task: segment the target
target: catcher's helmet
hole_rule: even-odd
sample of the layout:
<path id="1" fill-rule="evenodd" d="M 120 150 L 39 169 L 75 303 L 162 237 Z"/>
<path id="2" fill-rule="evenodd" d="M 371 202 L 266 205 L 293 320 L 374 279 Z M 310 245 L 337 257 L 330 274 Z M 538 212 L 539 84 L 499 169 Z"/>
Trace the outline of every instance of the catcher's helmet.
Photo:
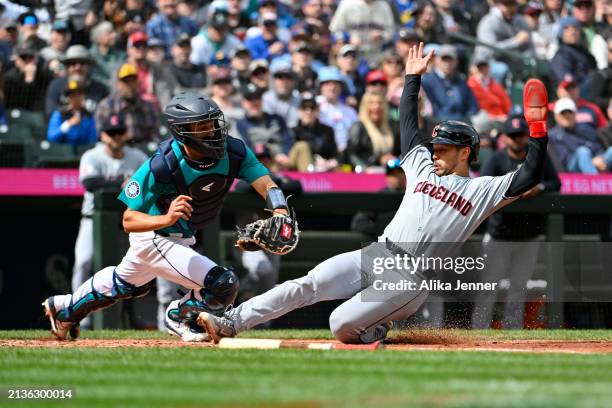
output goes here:
<path id="1" fill-rule="evenodd" d="M 190 92 L 182 92 L 173 97 L 164 110 L 163 115 L 173 137 L 180 142 L 201 154 L 208 159 L 221 159 L 225 152 L 225 143 L 228 133 L 228 126 L 223 113 L 215 102 L 210 98 Z"/>
<path id="2" fill-rule="evenodd" d="M 480 139 L 479 135 L 473 127 L 463 122 L 451 120 L 447 121 L 444 121 L 435 126 L 432 132 L 432 139 L 430 144 L 445 144 L 470 147 L 471 151 L 469 158 L 469 162 L 476 160 L 479 151 Z"/>

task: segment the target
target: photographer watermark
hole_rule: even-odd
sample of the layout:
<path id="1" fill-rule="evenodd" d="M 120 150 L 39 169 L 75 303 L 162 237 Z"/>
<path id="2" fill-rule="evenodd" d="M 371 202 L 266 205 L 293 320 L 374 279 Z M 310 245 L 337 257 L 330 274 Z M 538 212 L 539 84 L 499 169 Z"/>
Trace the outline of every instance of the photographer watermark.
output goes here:
<path id="1" fill-rule="evenodd" d="M 527 301 L 544 299 L 555 302 L 612 302 L 612 243 L 602 242 L 562 242 L 520 241 L 514 242 L 489 240 L 484 242 L 450 243 L 404 243 L 378 242 L 366 246 L 361 250 L 362 301 L 383 302 L 404 292 L 410 297 L 410 292 L 425 291 L 438 294 L 446 301 L 467 302 L 496 302 L 509 296 L 523 299 Z"/>

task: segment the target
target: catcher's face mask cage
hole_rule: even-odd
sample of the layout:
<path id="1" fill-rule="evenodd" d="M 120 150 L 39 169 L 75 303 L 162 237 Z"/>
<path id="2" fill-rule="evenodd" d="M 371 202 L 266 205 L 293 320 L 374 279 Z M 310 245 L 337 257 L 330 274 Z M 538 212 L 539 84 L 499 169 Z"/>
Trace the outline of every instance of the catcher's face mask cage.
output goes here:
<path id="1" fill-rule="evenodd" d="M 170 127 L 171 134 L 178 140 L 190 148 L 194 150 L 206 158 L 213 159 L 222 159 L 225 153 L 225 144 L 228 134 L 229 124 L 225 119 L 223 113 L 218 113 L 215 116 L 201 120 L 196 120 L 188 122 L 171 124 Z"/>

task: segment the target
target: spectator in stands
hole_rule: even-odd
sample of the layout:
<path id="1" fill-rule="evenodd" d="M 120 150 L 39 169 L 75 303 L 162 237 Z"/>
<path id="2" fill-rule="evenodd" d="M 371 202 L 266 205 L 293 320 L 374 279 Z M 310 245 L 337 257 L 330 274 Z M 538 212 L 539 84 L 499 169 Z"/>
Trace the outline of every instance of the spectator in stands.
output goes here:
<path id="1" fill-rule="evenodd" d="M 165 54 L 165 45 L 160 39 L 156 38 L 149 38 L 147 42 L 146 59 L 148 62 L 154 65 L 163 65 L 166 59 Z"/>
<path id="2" fill-rule="evenodd" d="M 231 56 L 230 66 L 232 73 L 234 85 L 237 89 L 241 89 L 245 87 L 251 80 L 249 67 L 252 60 L 251 59 L 250 52 L 243 46 L 238 47 Z"/>
<path id="3" fill-rule="evenodd" d="M 301 41 L 292 48 L 291 53 L 291 57 L 292 69 L 296 78 L 296 87 L 301 92 L 315 92 L 317 83 L 317 74 L 312 67 L 314 51 L 311 45 L 304 41 Z"/>
<path id="4" fill-rule="evenodd" d="M 269 87 L 270 73 L 268 61 L 264 59 L 257 59 L 253 60 L 249 66 L 250 76 L 250 82 L 259 88 L 263 92 L 267 91 Z"/>
<path id="5" fill-rule="evenodd" d="M 193 90 L 200 93 L 206 86 L 206 72 L 204 68 L 200 66 L 192 64 L 190 60 L 191 51 L 191 38 L 186 34 L 182 34 L 177 37 L 177 41 L 172 48 L 172 62 L 168 63 L 169 74 L 176 79 L 177 85 L 174 92 L 177 93 L 186 90 Z"/>
<path id="6" fill-rule="evenodd" d="M 127 49 L 127 62 L 137 69 L 139 79 L 138 81 L 140 97 L 154 105 L 158 111 L 169 102 L 173 95 L 176 82 L 162 67 L 157 64 L 149 63 L 146 58 L 149 37 L 144 33 L 138 32 L 131 35 L 128 40 Z"/>
<path id="7" fill-rule="evenodd" d="M 179 15 L 177 8 L 178 0 L 157 0 L 158 13 L 149 20 L 146 25 L 146 32 L 149 37 L 159 39 L 164 43 L 165 49 L 165 54 L 167 59 L 171 58 L 171 48 L 176 42 L 177 37 L 181 34 L 185 33 L 192 37 L 196 35 L 198 31 L 196 23 L 189 17 Z"/>
<path id="8" fill-rule="evenodd" d="M 612 147 L 612 120 L 606 127 L 598 130 L 598 136 L 601 143 L 605 149 Z M 612 97 L 608 104 L 607 113 L 608 117 L 612 118 Z"/>
<path id="9" fill-rule="evenodd" d="M 422 77 L 422 85 L 433 108 L 433 113 L 436 118 L 440 120 L 453 120 L 470 121 L 470 117 L 478 112 L 479 108 L 478 104 L 468 85 L 464 76 L 457 72 L 457 67 L 458 59 L 455 47 L 446 43 L 441 48 L 434 61 L 434 70 Z"/>
<path id="10" fill-rule="evenodd" d="M 557 88 L 557 96 L 560 98 L 569 98 L 573 100 L 577 108 L 576 120 L 578 124 L 583 124 L 588 125 L 596 129 L 607 126 L 608 122 L 604 114 L 597 105 L 585 99 L 580 97 L 580 91 L 578 82 L 572 76 L 567 76 L 559 85 Z"/>
<path id="11" fill-rule="evenodd" d="M 232 56 L 242 45 L 241 41 L 229 31 L 229 24 L 228 20 L 229 16 L 227 10 L 221 9 L 215 9 L 210 15 L 209 21 L 192 40 L 191 62 L 195 65 L 203 66 L 209 62 L 214 54 L 219 51 L 223 52 L 225 55 Z"/>
<path id="12" fill-rule="evenodd" d="M 14 20 L 6 19 L 2 19 L 0 22 L 0 63 L 2 63 L 2 69 L 5 71 L 12 63 L 11 59 L 14 49 L 18 42 L 18 37 L 17 24 Z"/>
<path id="13" fill-rule="evenodd" d="M 488 218 L 487 231 L 482 241 L 489 261 L 482 273 L 482 282 L 497 282 L 504 278 L 510 279 L 510 286 L 506 294 L 502 325 L 504 329 L 523 329 L 524 306 L 527 282 L 531 277 L 535 268 L 539 250 L 538 236 L 545 232 L 545 218 L 540 214 L 517 214 L 497 213 Z M 526 157 L 529 137 L 529 126 L 522 116 L 509 118 L 504 125 L 503 136 L 506 143 L 505 149 L 499 150 L 482 166 L 481 176 L 501 176 L 514 171 L 523 163 Z M 498 291 L 479 291 L 476 296 L 472 319 L 472 329 L 489 329 Z M 559 191 L 561 184 L 551 160 L 547 156 L 541 183 L 522 195 L 523 199 L 535 196 L 544 191 Z M 506 242 L 514 242 L 510 247 Z"/>
<path id="14" fill-rule="evenodd" d="M 340 71 L 334 67 L 324 67 L 319 72 L 320 95 L 317 100 L 320 108 L 320 122 L 333 128 L 337 147 L 341 153 L 346 147 L 348 139 L 348 131 L 353 124 L 358 118 L 355 110 L 340 100 L 341 91 L 344 83 Z"/>
<path id="15" fill-rule="evenodd" d="M 456 2 L 452 0 L 433 0 L 439 19 L 445 32 L 450 33 L 461 32 L 472 36 L 475 34 L 471 16 L 465 8 L 458 7 Z"/>
<path id="16" fill-rule="evenodd" d="M 550 54 L 554 40 L 554 36 L 543 34 L 540 28 L 541 16 L 544 9 L 543 5 L 537 1 L 531 0 L 523 9 L 522 14 L 531 31 L 531 38 L 534 48 L 535 56 L 542 60 L 549 60 L 552 56 Z"/>
<path id="17" fill-rule="evenodd" d="M 544 10 L 540 17 L 539 26 L 539 33 L 546 38 L 550 43 L 554 43 L 557 39 L 557 35 L 559 28 L 559 21 L 564 14 L 566 13 L 564 0 L 544 0 L 543 2 Z"/>
<path id="18" fill-rule="evenodd" d="M 271 88 L 263 94 L 263 109 L 266 113 L 281 116 L 289 128 L 296 126 L 298 122 L 298 110 L 300 102 L 300 93 L 295 87 L 295 77 L 290 64 L 282 61 L 272 65 L 272 69 L 273 83 Z"/>
<path id="19" fill-rule="evenodd" d="M 125 17 L 125 23 L 120 42 L 122 44 L 126 44 L 127 40 L 133 33 L 145 31 L 146 13 L 142 10 L 127 10 Z"/>
<path id="20" fill-rule="evenodd" d="M 14 67 L 8 70 L 4 76 L 4 102 L 7 110 L 16 109 L 27 111 L 43 111 L 43 103 L 47 87 L 52 78 L 52 74 L 44 68 L 43 64 L 39 64 L 38 59 L 38 51 L 32 46 L 27 43 L 15 49 L 14 60 Z"/>
<path id="21" fill-rule="evenodd" d="M 226 69 L 218 72 L 215 76 L 211 78 L 211 97 L 217 104 L 224 113 L 225 117 L 229 124 L 229 134 L 237 138 L 237 121 L 244 117 L 244 111 L 239 104 L 234 98 L 235 90 L 230 71 Z"/>
<path id="22" fill-rule="evenodd" d="M 345 31 L 349 32 L 351 36 L 351 43 L 359 47 L 360 51 L 370 66 L 374 67 L 378 66 L 382 58 L 383 46 L 392 40 L 395 33 L 395 21 L 392 10 L 388 2 L 383 0 L 341 0 L 335 13 L 330 23 L 329 28 L 332 32 Z"/>
<path id="23" fill-rule="evenodd" d="M 385 76 L 387 81 L 387 90 L 385 96 L 388 103 L 394 107 L 398 107 L 402 92 L 403 92 L 404 80 L 404 60 L 394 52 L 391 51 L 386 53 L 382 61 L 381 69 Z"/>
<path id="24" fill-rule="evenodd" d="M 93 79 L 90 71 L 93 61 L 89 52 L 83 45 L 73 45 L 68 48 L 66 55 L 62 62 L 66 68 L 67 74 L 66 76 L 54 79 L 49 85 L 46 96 L 45 109 L 47 115 L 51 115 L 53 111 L 62 109 L 68 103 L 63 94 L 68 82 L 73 80 L 85 86 L 86 93 L 85 108 L 91 113 L 95 111 L 98 102 L 109 94 L 109 90 L 105 85 Z"/>
<path id="25" fill-rule="evenodd" d="M 337 157 L 338 153 L 334 135 L 334 130 L 330 127 L 319 122 L 319 107 L 316 101 L 316 97 L 310 93 L 304 93 L 300 104 L 299 113 L 299 120 L 297 126 L 292 129 L 296 143 L 304 142 L 308 143 L 311 152 L 313 156 L 314 171 L 327 171 L 335 169 L 338 165 Z"/>
<path id="26" fill-rule="evenodd" d="M 594 73 L 593 76 L 590 87 L 589 95 L 589 99 L 599 106 L 602 111 L 606 111 L 608 106 L 608 102 L 612 96 L 612 37 L 610 37 L 607 42 L 608 52 L 608 66 Z M 607 119 L 612 120 L 612 118 L 609 114 Z"/>
<path id="27" fill-rule="evenodd" d="M 109 86 L 111 77 L 126 56 L 124 52 L 116 48 L 117 37 L 117 33 L 114 29 L 111 23 L 107 21 L 103 21 L 96 25 L 91 32 L 91 39 L 92 45 L 90 49 L 90 54 L 94 62 L 91 71 L 91 78 L 96 81 L 106 86 Z"/>
<path id="28" fill-rule="evenodd" d="M 125 181 L 147 160 L 147 156 L 138 149 L 124 146 L 128 138 L 126 124 L 120 115 L 113 115 L 101 126 L 100 141 L 95 147 L 85 152 L 81 158 L 79 169 L 79 180 L 85 190 L 81 212 L 80 227 L 75 246 L 75 261 L 72 276 L 72 287 L 74 291 L 93 274 L 92 268 L 94 244 L 93 237 L 93 230 L 94 192 L 103 189 L 120 189 Z M 81 329 L 87 329 L 91 328 L 90 318 L 86 318 L 80 322 Z"/>
<path id="29" fill-rule="evenodd" d="M 395 42 L 395 50 L 398 55 L 404 60 L 407 58 L 409 50 L 415 45 L 418 45 L 419 38 L 415 30 L 410 28 L 403 28 L 398 31 L 397 38 Z"/>
<path id="30" fill-rule="evenodd" d="M 492 121 L 505 121 L 511 109 L 512 105 L 509 95 L 504 88 L 491 77 L 489 61 L 485 58 L 477 57 L 473 61 L 473 65 L 471 68 L 471 74 L 468 79 L 467 84 L 474 96 L 480 108 L 486 112 Z"/>
<path id="31" fill-rule="evenodd" d="M 52 113 L 49 122 L 47 136 L 48 140 L 52 142 L 69 144 L 75 147 L 82 145 L 87 145 L 95 143 L 97 139 L 97 134 L 94 119 L 91 114 L 84 108 L 85 98 L 85 89 L 83 85 L 74 80 L 68 82 L 64 91 L 64 95 L 68 101 L 68 105 L 61 110 L 57 110 Z"/>
<path id="32" fill-rule="evenodd" d="M 562 82 L 566 76 L 571 75 L 579 84 L 587 79 L 592 71 L 596 70 L 597 64 L 595 59 L 583 44 L 581 38 L 581 26 L 577 19 L 573 17 L 567 17 L 560 20 L 559 43 L 559 48 L 551 61 L 550 67 L 553 72 L 558 83 Z"/>
<path id="33" fill-rule="evenodd" d="M 518 7 L 517 0 L 495 0 L 494 6 L 490 9 L 489 13 L 482 18 L 478 24 L 477 33 L 478 40 L 484 43 L 509 51 L 513 51 L 520 54 L 524 58 L 531 58 L 535 56 L 535 53 L 530 33 L 530 27 L 521 15 L 517 13 Z M 475 50 L 475 56 L 485 58 L 494 58 L 490 61 L 491 67 L 491 75 L 500 83 L 505 83 L 505 78 L 509 71 L 509 67 L 514 61 L 503 55 L 498 55 L 489 48 L 482 46 L 478 46 Z"/>
<path id="34" fill-rule="evenodd" d="M 33 12 L 29 11 L 20 15 L 18 19 L 20 25 L 18 27 L 20 42 L 23 45 L 28 44 L 38 52 L 47 46 L 47 42 L 38 36 L 39 19 Z"/>
<path id="35" fill-rule="evenodd" d="M 418 5 L 414 12 L 415 26 L 414 28 L 418 38 L 426 44 L 441 44 L 446 42 L 446 34 L 441 24 L 438 23 L 438 14 L 437 14 L 434 6 L 430 2 L 424 1 Z"/>
<path id="36" fill-rule="evenodd" d="M 277 34 L 278 15 L 266 12 L 259 16 L 259 26 L 261 30 L 260 34 L 250 37 L 245 40 L 245 45 L 249 50 L 253 59 L 266 59 L 269 61 L 275 57 L 283 54 L 286 52 L 287 48 L 286 44 L 281 40 Z"/>
<path id="37" fill-rule="evenodd" d="M 191 18 L 195 22 L 198 27 L 205 25 L 208 20 L 208 10 L 207 6 L 203 5 L 201 1 L 197 0 L 180 0 L 177 6 L 177 10 L 180 15 Z"/>
<path id="38" fill-rule="evenodd" d="M 357 48 L 353 45 L 347 44 L 340 49 L 336 61 L 337 66 L 342 75 L 345 97 L 345 102 L 352 107 L 356 107 L 359 100 L 365 91 L 365 84 L 361 76 L 358 71 L 359 59 Z"/>
<path id="39" fill-rule="evenodd" d="M 608 25 L 604 22 L 599 23 L 595 21 L 595 9 L 593 0 L 577 0 L 573 2 L 572 11 L 572 16 L 581 24 L 581 28 L 585 42 L 585 47 L 595 59 L 597 62 L 597 67 L 601 69 L 607 67 L 607 58 L 606 39 L 602 36 Z"/>
<path id="40" fill-rule="evenodd" d="M 379 92 L 385 94 L 387 93 L 387 87 L 388 85 L 387 78 L 383 72 L 383 71 L 379 69 L 374 69 L 376 70 L 369 71 L 365 78 L 366 87 L 365 92 Z"/>
<path id="41" fill-rule="evenodd" d="M 612 147 L 604 151 L 593 127 L 576 123 L 576 106 L 573 100 L 569 98 L 561 98 L 555 104 L 554 112 L 557 125 L 549 131 L 549 137 L 554 152 L 567 171 L 588 174 L 596 174 L 600 171 L 605 171 L 610 169 L 612 165 Z"/>
<path id="42" fill-rule="evenodd" d="M 68 21 L 62 20 L 55 20 L 52 25 L 52 29 L 50 37 L 50 43 L 40 51 L 40 55 L 46 62 L 48 69 L 58 76 L 63 73 L 63 68 L 60 62 L 63 60 L 70 41 L 70 34 Z"/>
<path id="43" fill-rule="evenodd" d="M 263 110 L 262 96 L 264 92 L 253 84 L 249 84 L 243 91 L 243 99 L 242 104 L 245 111 L 245 117 L 237 122 L 237 129 L 240 138 L 253 150 L 256 145 L 263 144 L 269 148 L 274 161 L 278 165 L 282 168 L 286 168 L 290 167 L 289 156 L 290 151 L 293 145 L 293 140 L 284 120 L 280 116 L 267 114 Z"/>
<path id="44" fill-rule="evenodd" d="M 375 167 L 383 165 L 389 161 L 396 159 L 392 154 L 394 143 L 394 136 L 389 123 L 387 103 L 383 94 L 378 92 L 366 92 L 361 100 L 359 110 L 359 120 L 352 125 L 349 131 L 348 142 L 345 152 L 346 161 L 351 164 L 356 171 L 363 170 L 369 167 Z"/>
<path id="45" fill-rule="evenodd" d="M 242 40 L 245 38 L 247 29 L 251 26 L 251 20 L 243 9 L 241 0 L 227 0 L 227 9 L 229 16 L 228 22 L 230 30 L 235 36 Z"/>
<path id="46" fill-rule="evenodd" d="M 120 67 L 117 73 L 117 79 L 116 90 L 99 103 L 95 116 L 97 126 L 107 122 L 112 115 L 123 115 L 128 131 L 129 139 L 131 144 L 156 143 L 159 141 L 159 121 L 158 114 L 154 106 L 142 98 L 139 93 L 139 78 L 137 69 L 133 64 L 126 63 Z"/>

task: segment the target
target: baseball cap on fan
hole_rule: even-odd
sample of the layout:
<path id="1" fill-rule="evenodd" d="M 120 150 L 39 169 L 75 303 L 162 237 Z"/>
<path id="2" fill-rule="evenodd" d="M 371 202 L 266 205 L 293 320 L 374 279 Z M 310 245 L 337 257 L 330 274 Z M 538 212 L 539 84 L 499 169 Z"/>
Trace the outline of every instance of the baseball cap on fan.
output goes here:
<path id="1" fill-rule="evenodd" d="M 521 117 L 514 117 L 508 118 L 504 124 L 503 130 L 505 134 L 511 137 L 516 135 L 525 134 L 529 133 L 529 128 L 527 122 Z"/>
<path id="2" fill-rule="evenodd" d="M 146 46 L 148 42 L 149 38 L 146 33 L 142 32 L 138 31 L 140 32 L 135 32 L 133 33 L 129 36 L 127 46 L 130 48 L 134 47 L 138 44 L 143 44 Z"/>
<path id="3" fill-rule="evenodd" d="M 115 114 L 110 116 L 107 120 L 104 121 L 101 127 L 101 131 L 106 133 L 112 136 L 124 133 L 128 130 L 126 125 L 124 116 L 121 114 Z"/>
<path id="4" fill-rule="evenodd" d="M 572 99 L 568 98 L 562 98 L 557 101 L 556 102 L 554 106 L 554 114 L 558 114 L 562 113 L 566 111 L 570 111 L 575 113 L 577 109 L 575 103 Z"/>

